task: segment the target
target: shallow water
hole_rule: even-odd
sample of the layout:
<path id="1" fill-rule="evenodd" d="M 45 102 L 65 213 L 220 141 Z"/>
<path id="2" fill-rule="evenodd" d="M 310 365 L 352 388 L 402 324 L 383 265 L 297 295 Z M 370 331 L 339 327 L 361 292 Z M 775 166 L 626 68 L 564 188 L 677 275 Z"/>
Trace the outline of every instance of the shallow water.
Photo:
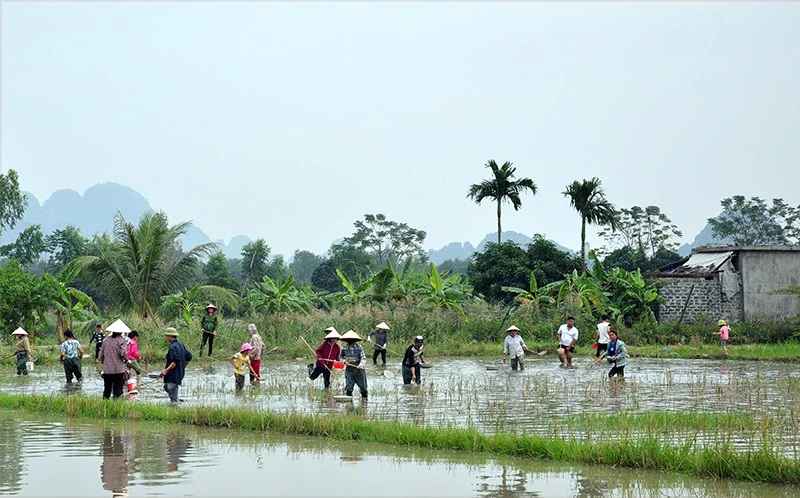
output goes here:
<path id="1" fill-rule="evenodd" d="M 418 496 L 513 497 L 553 496 L 574 497 L 716 496 L 772 498 L 798 496 L 800 488 L 692 478 L 669 473 L 648 472 L 527 460 L 349 442 L 331 442 L 321 438 L 291 437 L 257 433 L 170 426 L 161 424 L 106 421 L 91 422 L 66 418 L 42 417 L 27 413 L 0 411 L 0 494 L 27 496 L 112 496 L 114 492 L 135 496 L 153 495 L 180 496 Z"/>
<path id="2" fill-rule="evenodd" d="M 638 413 L 659 411 L 728 413 L 739 412 L 758 417 L 781 417 L 789 421 L 770 435 L 780 442 L 780 451 L 797 456 L 800 452 L 800 416 L 800 365 L 791 363 L 663 359 L 631 359 L 624 382 L 609 382 L 602 364 L 590 369 L 591 358 L 578 358 L 574 369 L 560 369 L 556 357 L 527 359 L 525 371 L 513 372 L 496 360 L 464 359 L 443 359 L 422 371 L 422 386 L 403 386 L 399 366 L 386 367 L 394 378 L 384 376 L 384 368 L 368 366 L 369 400 L 361 400 L 356 389 L 354 401 L 342 403 L 333 400 L 331 394 L 341 394 L 344 383 L 343 373 L 334 374 L 332 391 L 323 391 L 321 378 L 314 382 L 308 379 L 304 361 L 262 363 L 263 382 L 258 387 L 247 385 L 242 393 L 236 394 L 231 367 L 223 363 L 194 363 L 190 365 L 180 393 L 186 405 L 246 406 L 286 412 L 323 413 L 356 411 L 371 419 L 398 421 L 435 426 L 473 427 L 485 433 L 508 432 L 545 433 L 553 430 L 554 422 L 570 415 L 589 413 Z M 0 391 L 21 393 L 67 393 L 79 390 L 86 394 L 102 394 L 102 382 L 96 364 L 88 360 L 84 367 L 86 378 L 81 387 L 66 388 L 61 370 L 37 371 L 26 379 L 6 374 L 0 377 Z M 160 381 L 145 378 L 141 382 L 139 400 L 167 403 Z M 758 433 L 730 440 L 734 445 L 746 448 L 759 444 Z M 713 437 L 700 433 L 690 435 L 696 438 Z M 487 366 L 500 368 L 487 371 Z"/>

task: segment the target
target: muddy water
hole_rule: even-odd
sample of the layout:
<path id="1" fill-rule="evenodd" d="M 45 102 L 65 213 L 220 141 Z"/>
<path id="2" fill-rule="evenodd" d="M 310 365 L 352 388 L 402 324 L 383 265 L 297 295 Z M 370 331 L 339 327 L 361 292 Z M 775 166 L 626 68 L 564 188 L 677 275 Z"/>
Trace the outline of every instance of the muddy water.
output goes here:
<path id="1" fill-rule="evenodd" d="M 798 437 L 800 405 L 800 365 L 783 363 L 714 361 L 709 360 L 631 359 L 623 382 L 609 382 L 606 378 L 607 369 L 601 365 L 591 368 L 591 358 L 578 358 L 574 369 L 560 369 L 556 358 L 527 359 L 525 371 L 513 372 L 496 360 L 458 359 L 434 361 L 432 368 L 422 370 L 422 386 L 403 386 L 398 365 L 381 368 L 368 365 L 369 401 L 361 400 L 356 389 L 354 401 L 343 403 L 334 401 L 331 394 L 341 394 L 344 383 L 343 373 L 334 374 L 332 391 L 323 391 L 321 378 L 314 383 L 307 378 L 305 362 L 289 361 L 262 364 L 263 382 L 257 387 L 247 385 L 243 393 L 235 394 L 232 369 L 228 364 L 194 362 L 189 368 L 180 394 L 187 405 L 247 406 L 272 410 L 317 413 L 356 411 L 371 419 L 395 420 L 435 426 L 473 427 L 488 433 L 512 431 L 534 433 L 552 431 L 553 421 L 574 414 L 663 411 L 696 412 L 739 412 L 754 416 L 783 417 L 793 422 L 784 425 L 781 432 L 772 435 L 785 442 L 783 452 L 800 453 Z M 25 379 L 6 374 L 0 377 L 0 391 L 30 393 L 74 392 L 65 387 L 61 369 L 48 371 L 38 370 Z M 144 378 L 140 386 L 139 401 L 168 402 L 159 381 Z M 90 360 L 84 367 L 86 378 L 79 390 L 87 394 L 101 395 L 102 381 L 95 365 Z M 746 438 L 734 444 L 747 446 L 758 439 Z"/>
<path id="2" fill-rule="evenodd" d="M 646 472 L 525 460 L 412 449 L 400 449 L 389 446 L 270 435 L 138 423 L 90 422 L 0 411 L 0 495 L 43 496 L 108 496 L 121 492 L 131 496 L 155 495 L 178 496 L 434 496 L 519 497 L 546 496 L 584 497 L 617 496 L 623 497 L 660 496 L 790 497 L 800 493 L 798 488 L 699 479 L 666 473 Z"/>

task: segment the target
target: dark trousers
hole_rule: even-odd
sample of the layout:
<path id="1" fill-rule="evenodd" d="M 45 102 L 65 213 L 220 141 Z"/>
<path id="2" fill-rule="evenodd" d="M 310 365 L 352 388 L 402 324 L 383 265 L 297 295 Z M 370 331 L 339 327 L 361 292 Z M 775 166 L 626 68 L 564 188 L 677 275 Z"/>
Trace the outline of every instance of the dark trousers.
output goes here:
<path id="1" fill-rule="evenodd" d="M 608 377 L 611 378 L 617 374 L 620 378 L 624 377 L 624 370 L 625 366 L 616 366 L 612 367 L 608 374 Z"/>
<path id="2" fill-rule="evenodd" d="M 404 384 L 411 384 L 412 380 L 412 371 L 407 367 L 403 364 L 402 371 L 403 380 Z M 420 364 L 416 364 L 413 368 L 414 368 L 414 374 L 416 378 L 416 383 L 419 384 L 421 383 L 421 369 Z"/>
<path id="3" fill-rule="evenodd" d="M 17 375 L 28 375 L 27 365 L 26 364 L 28 355 L 27 351 L 21 351 L 16 353 L 17 365 Z"/>
<path id="4" fill-rule="evenodd" d="M 236 391 L 240 391 L 243 390 L 245 381 L 245 375 L 235 374 L 235 387 Z"/>
<path id="5" fill-rule="evenodd" d="M 200 351 L 200 356 L 202 356 L 203 350 L 208 341 L 208 356 L 212 356 L 214 337 L 216 336 L 213 333 L 204 331 L 203 333 Z"/>
<path id="6" fill-rule="evenodd" d="M 326 389 L 330 388 L 330 381 L 331 373 L 329 369 L 324 367 L 321 367 L 317 364 L 312 372 L 309 376 L 310 380 L 314 380 L 321 375 L 323 376 L 324 384 L 324 388 Z"/>
<path id="7" fill-rule="evenodd" d="M 103 373 L 104 384 L 103 397 L 107 399 L 111 397 L 113 390 L 113 397 L 116 398 L 122 397 L 124 381 L 124 373 L 113 374 Z"/>
<path id="8" fill-rule="evenodd" d="M 95 350 L 95 360 L 99 359 L 99 354 L 101 347 L 101 343 L 96 343 Z"/>
<path id="9" fill-rule="evenodd" d="M 380 354 L 382 361 L 383 365 L 387 364 L 386 363 L 386 350 L 384 349 L 375 349 L 373 355 L 372 359 L 374 364 L 377 364 L 377 359 Z"/>
<path id="10" fill-rule="evenodd" d="M 71 358 L 68 357 L 64 359 L 64 369 L 67 383 L 71 383 L 74 376 L 78 382 L 82 382 L 82 369 L 81 360 L 79 357 L 75 357 Z"/>
<path id="11" fill-rule="evenodd" d="M 599 358 L 601 355 L 601 353 L 607 351 L 608 344 L 607 343 L 605 344 L 597 343 L 596 357 Z"/>
<path id="12" fill-rule="evenodd" d="M 358 367 L 347 366 L 345 370 L 345 395 L 352 396 L 354 385 L 358 385 L 363 398 L 367 398 L 368 394 L 366 372 L 362 369 L 356 368 Z"/>

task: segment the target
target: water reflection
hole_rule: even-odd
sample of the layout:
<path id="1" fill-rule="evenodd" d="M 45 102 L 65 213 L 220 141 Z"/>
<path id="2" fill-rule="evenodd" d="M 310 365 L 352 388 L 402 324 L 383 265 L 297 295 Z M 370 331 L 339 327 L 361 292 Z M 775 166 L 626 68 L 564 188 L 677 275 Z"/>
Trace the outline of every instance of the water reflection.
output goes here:
<path id="1" fill-rule="evenodd" d="M 673 474 L 576 465 L 511 458 L 488 458 L 484 455 L 297 437 L 172 426 L 131 421 L 125 423 L 66 420 L 0 411 L 0 493 L 42 496 L 125 496 L 159 495 L 228 496 L 233 488 L 237 495 L 264 496 L 264 485 L 242 489 L 240 476 L 257 476 L 258 483 L 270 483 L 272 494 L 300 496 L 331 496 L 331 482 L 358 482 L 358 487 L 347 488 L 349 496 L 434 496 L 521 497 L 547 496 L 604 497 L 672 496 L 787 497 L 800 495 L 800 488 L 699 479 Z M 333 476 L 329 479 L 317 479 L 304 476 Z"/>
<path id="2" fill-rule="evenodd" d="M 128 467 L 128 461 L 122 435 L 119 430 L 103 429 L 101 449 L 102 461 L 100 468 L 100 473 L 103 489 L 111 491 L 113 496 L 124 496 L 128 485 L 129 474 Z"/>

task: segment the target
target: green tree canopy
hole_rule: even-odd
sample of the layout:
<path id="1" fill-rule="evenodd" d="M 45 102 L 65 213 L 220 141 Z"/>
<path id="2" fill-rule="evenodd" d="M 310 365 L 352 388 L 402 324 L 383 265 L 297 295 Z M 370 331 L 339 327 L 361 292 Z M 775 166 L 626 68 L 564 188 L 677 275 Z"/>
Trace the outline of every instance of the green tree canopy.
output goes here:
<path id="1" fill-rule="evenodd" d="M 484 167 L 491 169 L 492 177 L 477 184 L 470 185 L 467 196 L 479 205 L 485 198 L 496 202 L 497 216 L 498 244 L 500 244 L 502 231 L 501 220 L 503 202 L 511 203 L 514 209 L 518 211 L 522 207 L 521 194 L 528 190 L 534 195 L 537 193 L 537 185 L 529 178 L 514 179 L 516 168 L 512 167 L 512 162 L 505 162 L 501 167 L 493 160 L 489 160 Z"/>
<path id="2" fill-rule="evenodd" d="M 475 291 L 489 299 L 496 301 L 501 300 L 511 300 L 511 296 L 507 293 L 502 291 L 502 286 L 524 288 L 529 284 L 530 276 L 529 258 L 525 251 L 513 241 L 508 241 L 501 244 L 489 243 L 481 254 L 477 252 L 473 254 L 471 263 L 467 272 L 470 282 L 473 286 Z"/>
<path id="3" fill-rule="evenodd" d="M 573 256 L 561 250 L 551 242 L 547 240 L 540 234 L 534 235 L 533 240 L 527 247 L 526 252 L 528 259 L 527 267 L 531 270 L 535 272 L 538 285 L 544 286 L 551 282 L 563 279 L 565 275 L 581 267 L 581 263 L 577 256 Z"/>
<path id="4" fill-rule="evenodd" d="M 114 243 L 110 249 L 99 256 L 83 256 L 69 264 L 75 265 L 104 293 L 111 303 L 123 309 L 136 310 L 144 318 L 152 317 L 154 308 L 160 306 L 162 296 L 179 292 L 194 278 L 195 269 L 202 258 L 212 254 L 217 244 L 209 243 L 196 246 L 187 251 L 181 249 L 179 238 L 187 232 L 191 225 L 188 221 L 169 227 L 166 213 L 160 211 L 146 213 L 135 227 L 118 212 L 115 218 Z"/>
<path id="5" fill-rule="evenodd" d="M 22 217 L 27 206 L 27 197 L 20 192 L 18 173 L 12 169 L 6 174 L 0 173 L 0 236 L 5 230 L 13 228 Z"/>
<path id="6" fill-rule="evenodd" d="M 297 281 L 302 282 L 309 282 L 313 273 L 322 262 L 325 259 L 307 250 L 296 250 L 292 258 L 292 262 L 289 266 L 290 271 Z"/>
<path id="7" fill-rule="evenodd" d="M 616 229 L 606 228 L 599 231 L 598 235 L 605 243 L 599 252 L 608 254 L 615 249 L 627 247 L 633 252 L 641 252 L 645 258 L 650 258 L 663 248 L 673 251 L 678 249 L 680 237 L 684 235 L 662 210 L 657 206 L 651 205 L 644 208 L 637 206 L 633 206 L 628 209 L 624 208 L 620 209 Z"/>
<path id="8" fill-rule="evenodd" d="M 208 261 L 203 268 L 203 272 L 206 284 L 231 289 L 237 289 L 238 285 L 235 279 L 229 270 L 228 261 L 224 253 L 217 251 L 209 257 Z"/>
<path id="9" fill-rule="evenodd" d="M 3 246 L 0 250 L 0 255 L 16 259 L 23 265 L 28 267 L 39 260 L 46 247 L 45 240 L 39 224 L 35 224 L 28 227 L 20 233 L 14 243 Z"/>
<path id="10" fill-rule="evenodd" d="M 22 327 L 32 334 L 36 320 L 50 307 L 52 290 L 46 282 L 39 278 L 32 275 L 25 270 L 16 259 L 12 259 L 4 266 L 0 266 L 0 316 L 0 330 L 9 333 L 18 327 Z"/>
<path id="11" fill-rule="evenodd" d="M 89 241 L 82 236 L 79 229 L 73 225 L 68 225 L 63 229 L 56 229 L 49 235 L 45 237 L 46 250 L 51 254 L 48 263 L 48 271 L 53 274 L 57 274 L 61 269 L 74 259 L 87 254 Z"/>
<path id="12" fill-rule="evenodd" d="M 766 201 L 758 197 L 747 199 L 741 194 L 721 200 L 723 211 L 718 217 L 707 219 L 712 229 L 712 234 L 715 238 L 732 240 L 733 244 L 742 246 L 755 245 L 779 245 L 788 243 L 791 235 L 794 243 L 798 243 L 796 226 L 800 207 L 795 208 L 788 205 L 781 199 L 777 198 L 772 200 L 772 204 L 768 205 Z"/>
<path id="13" fill-rule="evenodd" d="M 242 254 L 241 267 L 244 280 L 244 287 L 248 287 L 252 283 L 260 282 L 267 273 L 268 260 L 272 249 L 267 244 L 264 239 L 257 239 L 257 240 L 249 242 L 243 246 L 241 254 Z"/>
<path id="14" fill-rule="evenodd" d="M 382 267 L 388 262 L 394 265 L 401 263 L 410 258 L 425 259 L 426 254 L 423 248 L 423 244 L 426 237 L 426 232 L 409 226 L 405 223 L 400 223 L 386 219 L 385 215 L 379 214 L 365 214 L 363 221 L 359 220 L 354 223 L 356 230 L 351 236 L 344 239 L 342 245 L 350 245 L 371 254 L 374 258 L 377 267 Z"/>

